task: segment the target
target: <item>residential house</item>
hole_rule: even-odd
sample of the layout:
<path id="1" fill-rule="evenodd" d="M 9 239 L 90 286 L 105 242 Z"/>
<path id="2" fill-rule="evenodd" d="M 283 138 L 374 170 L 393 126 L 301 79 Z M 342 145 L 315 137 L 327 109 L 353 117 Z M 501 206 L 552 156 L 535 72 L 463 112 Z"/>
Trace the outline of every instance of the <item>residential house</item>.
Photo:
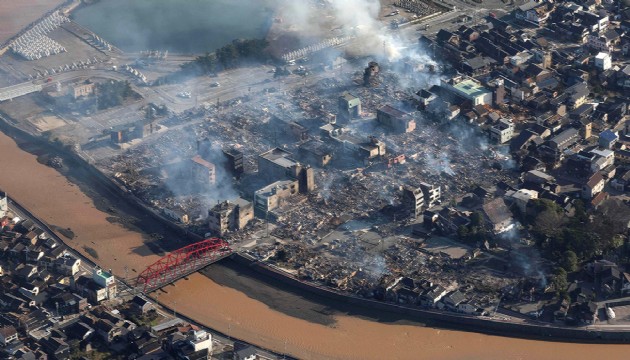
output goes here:
<path id="1" fill-rule="evenodd" d="M 9 326 L 4 326 L 0 327 L 0 344 L 5 347 L 10 343 L 14 341 L 18 340 L 18 333 L 14 326 L 7 325 Z"/>
<path id="2" fill-rule="evenodd" d="M 74 322 L 67 326 L 63 328 L 63 331 L 69 339 L 76 339 L 80 341 L 90 340 L 96 332 L 92 327 L 81 321 L 77 321 L 79 322 Z"/>
<path id="3" fill-rule="evenodd" d="M 104 341 L 108 343 L 112 343 L 117 338 L 126 334 L 123 327 L 116 323 L 115 323 L 108 319 L 99 319 L 95 325 L 96 334 L 101 337 Z"/>
<path id="4" fill-rule="evenodd" d="M 530 201 L 534 199 L 537 199 L 539 194 L 538 191 L 527 189 L 520 189 L 517 191 L 508 193 L 507 196 L 513 202 L 520 211 L 522 215 L 526 213 L 527 206 Z"/>
<path id="5" fill-rule="evenodd" d="M 256 360 L 257 356 L 256 348 L 251 345 L 239 342 L 234 342 L 234 360 Z"/>
<path id="6" fill-rule="evenodd" d="M 66 343 L 64 339 L 56 337 L 50 336 L 50 337 L 39 340 L 39 344 L 46 353 L 54 359 L 65 359 L 69 358 L 70 354 L 70 346 Z"/>
<path id="7" fill-rule="evenodd" d="M 145 314 L 149 312 L 150 311 L 155 309 L 152 303 L 149 301 L 141 297 L 136 295 L 132 300 L 131 303 L 131 307 L 133 312 L 140 314 Z"/>
<path id="8" fill-rule="evenodd" d="M 513 138 L 514 134 L 514 125 L 511 120 L 502 118 L 495 124 L 489 129 L 491 139 L 501 144 L 505 143 Z"/>
<path id="9" fill-rule="evenodd" d="M 549 18 L 553 10 L 553 4 L 543 1 L 540 2 L 536 1 L 530 1 L 519 6 L 515 9 L 513 13 L 516 19 L 536 26 L 540 26 L 544 24 Z"/>
<path id="10" fill-rule="evenodd" d="M 470 315 L 484 315 L 485 312 L 483 308 L 482 309 L 475 299 L 471 299 L 469 300 L 465 300 L 458 305 L 457 310 L 458 312 Z"/>
<path id="11" fill-rule="evenodd" d="M 59 314 L 64 315 L 76 314 L 82 311 L 87 308 L 88 304 L 88 300 L 85 298 L 77 294 L 68 292 L 62 292 L 51 297 L 49 301 L 51 308 L 54 308 Z"/>
<path id="12" fill-rule="evenodd" d="M 81 276 L 73 282 L 73 288 L 81 295 L 87 298 L 91 304 L 97 304 L 101 302 L 110 298 L 109 295 L 108 288 L 101 286 L 88 277 Z"/>
<path id="13" fill-rule="evenodd" d="M 442 306 L 451 311 L 457 311 L 460 304 L 466 300 L 466 296 L 458 290 L 456 290 L 449 293 L 441 299 Z"/>
<path id="14" fill-rule="evenodd" d="M 614 50 L 615 45 L 619 44 L 620 40 L 620 36 L 616 31 L 611 29 L 604 32 L 599 33 L 589 34 L 587 38 L 587 46 L 598 51 L 612 53 Z"/>
<path id="15" fill-rule="evenodd" d="M 582 198 L 590 200 L 602 191 L 605 185 L 605 181 L 603 176 L 601 172 L 595 172 L 592 176 L 588 178 L 584 185 L 582 187 Z"/>
<path id="16" fill-rule="evenodd" d="M 76 275 L 80 270 L 81 260 L 74 257 L 68 254 L 67 253 L 64 257 L 60 258 L 55 261 L 55 267 L 59 273 L 70 276 Z"/>
<path id="17" fill-rule="evenodd" d="M 584 82 L 580 82 L 570 87 L 565 90 L 569 97 L 567 102 L 571 110 L 575 109 L 585 103 L 590 91 L 589 90 L 588 85 Z"/>
<path id="18" fill-rule="evenodd" d="M 481 206 L 485 215 L 486 221 L 494 233 L 499 234 L 511 230 L 514 226 L 512 215 L 510 211 L 502 198 L 497 198 Z"/>
<path id="19" fill-rule="evenodd" d="M 439 285 L 434 285 L 423 292 L 420 296 L 420 305 L 427 307 L 432 307 L 430 308 L 436 307 L 437 303 L 447 294 L 447 290 L 443 286 Z"/>
<path id="20" fill-rule="evenodd" d="M 598 142 L 600 146 L 606 149 L 611 149 L 613 146 L 619 139 L 618 133 L 613 131 L 609 129 L 606 129 L 599 134 L 599 138 Z"/>

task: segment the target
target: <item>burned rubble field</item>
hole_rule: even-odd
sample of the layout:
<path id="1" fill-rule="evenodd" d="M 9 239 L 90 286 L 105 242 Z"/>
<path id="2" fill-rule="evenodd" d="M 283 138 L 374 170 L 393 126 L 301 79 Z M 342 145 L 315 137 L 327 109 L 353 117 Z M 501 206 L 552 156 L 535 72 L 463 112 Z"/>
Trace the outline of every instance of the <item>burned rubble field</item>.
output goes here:
<path id="1" fill-rule="evenodd" d="M 370 87 L 361 86 L 361 72 L 348 72 L 303 88 L 283 90 L 271 88 L 260 94 L 246 96 L 218 106 L 199 107 L 183 114 L 165 119 L 160 124 L 172 128 L 163 134 L 148 138 L 117 156 L 99 161 L 97 166 L 120 181 L 137 196 L 157 209 L 180 209 L 191 215 L 190 229 L 204 235 L 207 212 L 218 202 L 240 195 L 245 198 L 261 185 L 257 176 L 257 155 L 275 147 L 297 154 L 301 145 L 313 139 L 327 118 L 336 112 L 339 94 L 348 91 L 362 100 L 363 116 L 347 123 L 354 136 L 366 138 L 372 136 L 384 142 L 391 156 L 405 155 L 406 162 L 389 166 L 386 161 L 365 162 L 336 153 L 330 166 L 315 168 L 316 191 L 288 198 L 269 229 L 263 219 L 256 219 L 244 229 L 225 236 L 237 248 L 258 239 L 258 245 L 249 253 L 297 273 L 301 277 L 313 280 L 366 297 L 378 297 L 374 289 L 385 286 L 400 276 L 416 276 L 453 288 L 468 284 L 471 291 L 484 288 L 479 300 L 491 303 L 496 291 L 520 279 L 502 273 L 506 266 L 483 256 L 467 266 L 463 260 L 428 254 L 420 250 L 420 241 L 411 234 L 414 223 L 401 207 L 400 187 L 411 184 L 417 186 L 422 182 L 440 186 L 444 205 L 459 200 L 477 186 L 493 187 L 502 182 L 512 184 L 517 180 L 503 149 L 489 145 L 485 135 L 467 124 L 442 125 L 420 112 L 415 113 L 416 131 L 394 135 L 374 120 L 377 108 L 387 103 L 402 107 L 409 94 L 409 83 L 422 87 L 432 81 L 430 72 L 420 73 L 414 78 L 401 78 L 393 71 L 381 70 L 378 85 Z M 204 145 L 216 164 L 217 185 L 203 193 L 180 174 L 182 163 L 196 155 Z M 236 148 L 243 153 L 245 173 L 235 182 L 225 169 L 221 149 Z M 309 131 L 310 137 L 297 136 L 287 129 L 287 124 L 296 120 Z M 343 230 L 343 224 L 356 221 L 367 225 L 355 230 Z M 260 238 L 267 230 L 272 241 Z"/>

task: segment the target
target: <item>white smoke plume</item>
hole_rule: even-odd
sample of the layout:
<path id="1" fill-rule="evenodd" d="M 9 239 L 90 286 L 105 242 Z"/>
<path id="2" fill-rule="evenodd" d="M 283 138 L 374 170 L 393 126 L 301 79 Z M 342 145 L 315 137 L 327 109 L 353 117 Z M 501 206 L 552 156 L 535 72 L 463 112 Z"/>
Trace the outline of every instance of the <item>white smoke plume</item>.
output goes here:
<path id="1" fill-rule="evenodd" d="M 357 38 L 356 42 L 360 47 L 353 48 L 350 52 L 358 52 L 362 55 L 383 55 L 392 60 L 400 58 L 403 45 L 388 31 L 387 26 L 378 20 L 381 7 L 380 0 L 329 0 L 321 1 L 299 0 L 278 0 L 279 12 L 287 27 L 300 32 L 304 38 L 314 38 L 323 39 L 335 36 L 352 36 Z"/>

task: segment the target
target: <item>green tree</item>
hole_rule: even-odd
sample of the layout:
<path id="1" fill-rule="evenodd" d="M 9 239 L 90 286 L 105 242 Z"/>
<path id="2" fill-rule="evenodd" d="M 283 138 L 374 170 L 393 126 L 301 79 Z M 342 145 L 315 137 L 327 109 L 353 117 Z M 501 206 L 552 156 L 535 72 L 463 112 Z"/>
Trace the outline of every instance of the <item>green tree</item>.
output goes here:
<path id="1" fill-rule="evenodd" d="M 562 268 L 558 268 L 555 273 L 552 280 L 552 283 L 557 295 L 562 296 L 566 293 L 568 285 L 567 275 L 566 271 Z"/>
<path id="2" fill-rule="evenodd" d="M 469 230 L 467 226 L 462 225 L 458 227 L 457 233 L 460 240 L 465 241 L 467 240 L 469 234 Z"/>
<path id="3" fill-rule="evenodd" d="M 555 237 L 561 232 L 566 221 L 564 214 L 555 210 L 551 208 L 548 208 L 537 215 L 534 222 L 532 230 L 536 233 L 542 236 L 547 237 Z"/>
<path id="4" fill-rule="evenodd" d="M 570 273 L 576 271 L 578 266 L 578 260 L 577 256 L 574 251 L 568 250 L 564 252 L 561 265 L 563 269 Z"/>
<path id="5" fill-rule="evenodd" d="M 475 212 L 473 212 L 470 217 L 471 223 L 470 225 L 476 227 L 481 226 L 483 222 L 483 216 L 481 212 L 477 211 Z"/>

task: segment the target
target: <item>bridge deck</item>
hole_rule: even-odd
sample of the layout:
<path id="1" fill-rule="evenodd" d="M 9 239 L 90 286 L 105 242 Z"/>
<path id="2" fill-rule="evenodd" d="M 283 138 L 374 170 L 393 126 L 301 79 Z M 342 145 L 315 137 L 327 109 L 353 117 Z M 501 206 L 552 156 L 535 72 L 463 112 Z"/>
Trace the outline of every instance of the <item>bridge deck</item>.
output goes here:
<path id="1" fill-rule="evenodd" d="M 4 88 L 0 88 L 0 101 L 10 100 L 17 97 L 42 90 L 43 86 L 40 84 L 35 84 L 28 82 L 24 83 L 9 86 Z"/>
<path id="2" fill-rule="evenodd" d="M 142 285 L 138 284 L 135 289 L 138 292 L 143 292 L 147 294 L 154 291 L 159 289 L 167 285 L 175 282 L 191 274 L 199 271 L 207 266 L 212 264 L 225 258 L 231 255 L 231 252 L 216 257 L 212 259 L 196 264 L 192 267 L 187 267 L 181 266 L 175 271 L 166 273 L 163 277 L 160 277 L 156 283 L 146 283 Z"/>

